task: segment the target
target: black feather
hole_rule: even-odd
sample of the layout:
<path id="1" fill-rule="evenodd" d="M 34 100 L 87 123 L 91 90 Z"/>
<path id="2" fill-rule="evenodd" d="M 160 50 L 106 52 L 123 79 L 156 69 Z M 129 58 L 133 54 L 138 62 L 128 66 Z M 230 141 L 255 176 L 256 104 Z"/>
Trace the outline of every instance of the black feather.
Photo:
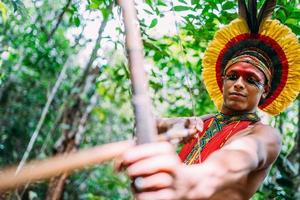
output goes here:
<path id="1" fill-rule="evenodd" d="M 253 22 L 252 24 L 252 19 L 249 11 L 249 7 L 247 7 L 245 0 L 238 0 L 239 16 L 245 19 L 250 30 L 253 30 L 251 29 Z"/>
<path id="2" fill-rule="evenodd" d="M 246 5 L 245 0 L 238 0 L 238 12 L 240 17 L 245 19 L 246 20 L 247 20 L 248 12 Z"/>
<path id="3" fill-rule="evenodd" d="M 258 24 L 260 25 L 263 20 L 269 17 L 271 17 L 272 14 L 275 8 L 276 4 L 276 0 L 266 0 L 263 5 L 258 15 Z"/>
<path id="4" fill-rule="evenodd" d="M 259 28 L 258 24 L 257 13 L 257 0 L 249 0 L 248 3 L 249 13 L 250 15 L 251 27 L 248 28 L 251 30 L 251 33 L 258 33 Z"/>
<path id="5" fill-rule="evenodd" d="M 271 16 L 274 9 L 276 5 L 276 0 L 265 0 L 264 4 L 260 10 L 259 14 L 256 13 L 258 12 L 257 5 L 257 0 L 248 0 L 248 4 L 247 5 L 245 0 L 238 0 L 238 6 L 239 12 L 238 12 L 240 17 L 245 19 L 247 23 L 251 33 L 258 33 L 261 22 L 265 19 Z"/>

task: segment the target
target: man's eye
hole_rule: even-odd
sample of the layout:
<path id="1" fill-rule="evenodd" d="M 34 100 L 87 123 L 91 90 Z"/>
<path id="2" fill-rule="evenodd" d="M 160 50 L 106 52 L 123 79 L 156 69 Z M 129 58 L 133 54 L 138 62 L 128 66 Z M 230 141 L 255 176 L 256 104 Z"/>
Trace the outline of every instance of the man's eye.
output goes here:
<path id="1" fill-rule="evenodd" d="M 258 84 L 258 80 L 257 82 L 253 77 L 249 77 L 248 79 L 247 77 L 247 82 L 251 84 L 257 85 Z"/>
<path id="2" fill-rule="evenodd" d="M 226 75 L 226 79 L 229 80 L 233 80 L 233 81 L 238 79 L 238 76 L 235 74 L 229 74 L 231 75 Z"/>

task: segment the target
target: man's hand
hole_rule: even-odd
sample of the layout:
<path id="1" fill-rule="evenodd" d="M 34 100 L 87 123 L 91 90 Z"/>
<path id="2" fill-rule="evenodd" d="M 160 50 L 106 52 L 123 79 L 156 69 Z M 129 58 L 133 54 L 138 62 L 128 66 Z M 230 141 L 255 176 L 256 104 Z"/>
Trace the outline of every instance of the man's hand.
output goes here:
<path id="1" fill-rule="evenodd" d="M 172 145 L 166 142 L 161 142 L 159 143 L 155 143 L 136 146 L 125 152 L 122 158 L 122 167 L 125 167 L 128 175 L 132 178 L 134 191 L 137 199 L 175 199 L 176 195 L 176 191 L 175 178 L 183 166 L 176 153 Z"/>
<path id="2" fill-rule="evenodd" d="M 133 181 L 133 189 L 135 193 L 135 197 L 140 200 L 148 199 L 154 200 L 163 199 L 165 200 L 170 199 L 174 200 L 179 199 L 205 199 L 214 193 L 212 189 L 214 183 L 212 175 L 213 171 L 202 167 L 202 165 L 192 166 L 187 166 L 182 163 L 176 153 L 172 145 L 166 142 L 161 142 L 159 143 L 154 143 L 135 146 L 125 152 L 122 158 L 122 168 L 126 168 L 127 174 Z M 211 179 L 210 182 L 204 177 Z M 199 182 L 203 182 L 200 185 Z"/>
<path id="3" fill-rule="evenodd" d="M 203 129 L 203 120 L 207 119 L 208 114 L 207 116 L 200 117 L 176 118 L 161 118 L 157 119 L 157 129 L 159 134 L 159 140 L 162 141 L 171 141 L 174 143 L 182 142 L 185 143 L 189 142 L 191 139 L 195 137 L 197 133 L 201 132 Z"/>

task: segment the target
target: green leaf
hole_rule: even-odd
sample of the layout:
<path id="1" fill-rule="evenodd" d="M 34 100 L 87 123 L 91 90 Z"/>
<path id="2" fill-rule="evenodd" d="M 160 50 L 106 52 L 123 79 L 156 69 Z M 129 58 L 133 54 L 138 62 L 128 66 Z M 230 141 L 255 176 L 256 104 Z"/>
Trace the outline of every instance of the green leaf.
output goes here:
<path id="1" fill-rule="evenodd" d="M 281 22 L 285 22 L 286 18 L 286 15 L 284 11 L 283 10 L 279 10 L 277 13 L 277 17 Z"/>
<path id="2" fill-rule="evenodd" d="M 227 1 L 223 6 L 222 5 L 223 10 L 233 9 L 235 7 L 235 3 Z"/>
<path id="3" fill-rule="evenodd" d="M 14 8 L 14 12 L 18 12 L 21 16 L 25 18 L 28 17 L 28 13 L 22 0 L 14 0 L 10 2 L 12 3 Z"/>
<path id="4" fill-rule="evenodd" d="M 152 0 L 145 0 L 146 4 L 150 5 L 151 7 L 152 5 Z"/>
<path id="5" fill-rule="evenodd" d="M 79 27 L 80 25 L 80 20 L 78 16 L 74 17 L 74 23 L 76 27 Z"/>
<path id="6" fill-rule="evenodd" d="M 188 13 L 187 18 L 198 19 L 198 16 L 196 16 L 192 14 L 189 14 Z"/>
<path id="7" fill-rule="evenodd" d="M 297 25 L 291 24 L 287 24 L 292 30 L 296 35 L 300 35 L 300 27 Z"/>
<path id="8" fill-rule="evenodd" d="M 158 7 L 159 6 L 168 6 L 163 2 L 165 1 L 159 0 L 157 2 Z"/>
<path id="9" fill-rule="evenodd" d="M 143 9 L 145 12 L 151 15 L 153 15 L 155 14 L 150 11 L 145 9 Z"/>
<path id="10" fill-rule="evenodd" d="M 98 4 L 98 6 L 104 1 L 102 0 L 91 0 L 92 3 Z"/>
<path id="11" fill-rule="evenodd" d="M 187 11 L 193 9 L 191 7 L 185 6 L 174 6 L 173 10 L 174 9 L 176 11 Z"/>
<path id="12" fill-rule="evenodd" d="M 102 9 L 101 10 L 102 14 L 104 19 L 107 20 L 110 14 L 110 13 L 109 9 L 105 8 L 104 8 Z"/>
<path id="13" fill-rule="evenodd" d="M 74 5 L 71 6 L 71 7 L 73 11 L 78 11 L 78 8 Z"/>
<path id="14" fill-rule="evenodd" d="M 160 11 L 156 6 L 155 11 L 157 16 L 159 16 L 161 12 Z"/>
<path id="15" fill-rule="evenodd" d="M 5 22 L 7 19 L 7 9 L 5 5 L 5 4 L 0 1 L 0 9 L 2 16 L 3 21 Z"/>
<path id="16" fill-rule="evenodd" d="M 185 0 L 177 0 L 182 3 L 187 4 Z"/>
<path id="17" fill-rule="evenodd" d="M 192 5 L 196 5 L 199 4 L 199 0 L 193 0 L 191 1 Z"/>
<path id="18" fill-rule="evenodd" d="M 150 27 L 148 28 L 152 28 L 156 26 L 158 22 L 158 20 L 157 19 L 153 19 L 151 22 Z"/>
<path id="19" fill-rule="evenodd" d="M 285 22 L 286 24 L 290 24 L 297 25 L 299 21 L 299 20 L 291 18 L 288 18 Z"/>
<path id="20" fill-rule="evenodd" d="M 89 6 L 89 8 L 93 10 L 98 9 L 99 5 L 94 3 L 91 3 Z"/>
<path id="21" fill-rule="evenodd" d="M 300 10 L 297 10 L 293 12 L 289 17 L 289 18 L 300 19 Z"/>

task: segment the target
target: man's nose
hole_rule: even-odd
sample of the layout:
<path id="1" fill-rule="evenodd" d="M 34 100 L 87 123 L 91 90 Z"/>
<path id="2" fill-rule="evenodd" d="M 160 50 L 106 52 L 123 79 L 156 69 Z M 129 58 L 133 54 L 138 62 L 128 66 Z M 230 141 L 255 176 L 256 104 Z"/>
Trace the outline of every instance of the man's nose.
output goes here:
<path id="1" fill-rule="evenodd" d="M 245 87 L 243 77 L 241 76 L 235 81 L 234 86 L 235 88 L 239 89 L 243 89 Z"/>

